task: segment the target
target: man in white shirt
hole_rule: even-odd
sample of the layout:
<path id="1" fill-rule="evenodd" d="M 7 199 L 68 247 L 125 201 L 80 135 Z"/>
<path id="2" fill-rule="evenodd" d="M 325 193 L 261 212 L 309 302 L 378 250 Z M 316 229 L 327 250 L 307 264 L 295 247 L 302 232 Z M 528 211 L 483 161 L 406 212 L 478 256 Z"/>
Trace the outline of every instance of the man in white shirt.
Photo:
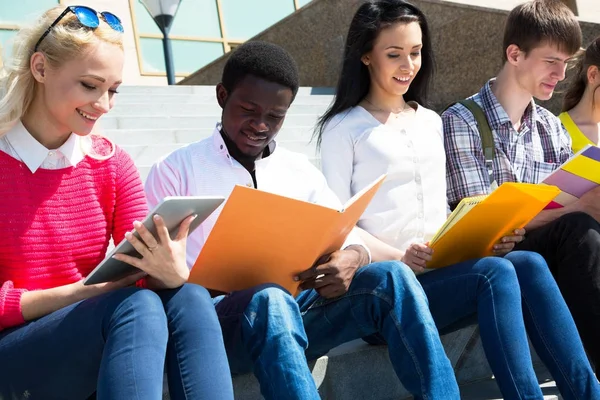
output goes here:
<path id="1" fill-rule="evenodd" d="M 398 376 L 406 388 L 418 398 L 459 399 L 459 393 L 451 365 L 444 352 L 423 291 L 409 268 L 399 262 L 369 263 L 369 252 L 356 235 L 351 232 L 342 249 L 334 252 L 297 276 L 303 290 L 296 298 L 278 285 L 266 284 L 214 298 L 233 374 L 253 371 L 260 383 L 262 395 L 267 399 L 319 399 L 319 395 L 306 361 L 325 354 L 332 348 L 345 342 L 378 333 L 389 343 L 390 358 Z M 298 68 L 289 54 L 278 46 L 262 42 L 248 42 L 235 50 L 225 66 L 221 83 L 217 87 L 217 100 L 222 108 L 222 120 L 211 137 L 177 150 L 154 165 L 146 182 L 146 191 L 150 207 L 154 207 L 163 197 L 183 195 L 229 195 L 237 183 L 274 193 L 333 207 L 341 207 L 339 200 L 328 187 L 322 174 L 303 156 L 278 147 L 273 140 L 278 133 L 298 89 Z M 187 249 L 188 265 L 193 265 L 219 214 L 220 208 L 189 236 Z M 269 238 L 265 237 L 264 245 L 269 247 Z M 235 243 L 231 243 L 231 251 L 235 251 Z"/>

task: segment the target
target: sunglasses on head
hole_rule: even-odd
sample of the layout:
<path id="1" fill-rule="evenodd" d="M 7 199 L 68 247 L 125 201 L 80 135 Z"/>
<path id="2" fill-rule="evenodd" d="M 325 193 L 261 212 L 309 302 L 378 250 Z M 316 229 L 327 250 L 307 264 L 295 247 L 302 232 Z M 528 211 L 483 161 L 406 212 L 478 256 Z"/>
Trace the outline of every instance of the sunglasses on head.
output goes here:
<path id="1" fill-rule="evenodd" d="M 34 48 L 34 52 L 36 52 L 40 44 L 43 40 L 58 23 L 69 13 L 73 13 L 82 25 L 91 29 L 97 29 L 100 23 L 99 16 L 114 30 L 120 32 L 124 32 L 122 24 L 119 18 L 115 15 L 109 12 L 98 12 L 86 6 L 68 6 L 47 29 L 37 42 Z"/>

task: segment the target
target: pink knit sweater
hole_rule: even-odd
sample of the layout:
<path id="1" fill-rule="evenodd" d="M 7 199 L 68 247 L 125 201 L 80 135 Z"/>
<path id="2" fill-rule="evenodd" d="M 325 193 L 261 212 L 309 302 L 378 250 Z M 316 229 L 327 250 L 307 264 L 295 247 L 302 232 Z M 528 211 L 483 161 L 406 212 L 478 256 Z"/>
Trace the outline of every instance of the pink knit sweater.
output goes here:
<path id="1" fill-rule="evenodd" d="M 132 230 L 132 221 L 143 219 L 148 212 L 142 184 L 137 170 L 128 154 L 117 147 L 114 155 L 107 160 L 99 161 L 86 156 L 76 167 L 54 170 L 38 169 L 33 175 L 25 164 L 0 151 L 0 260 L 0 330 L 24 323 L 20 305 L 21 296 L 25 291 L 45 289 L 73 283 L 85 277 L 104 257 L 111 235 L 116 244 L 122 240 L 127 230 Z M 94 148 L 101 148 L 112 145 L 103 139 L 95 139 Z"/>

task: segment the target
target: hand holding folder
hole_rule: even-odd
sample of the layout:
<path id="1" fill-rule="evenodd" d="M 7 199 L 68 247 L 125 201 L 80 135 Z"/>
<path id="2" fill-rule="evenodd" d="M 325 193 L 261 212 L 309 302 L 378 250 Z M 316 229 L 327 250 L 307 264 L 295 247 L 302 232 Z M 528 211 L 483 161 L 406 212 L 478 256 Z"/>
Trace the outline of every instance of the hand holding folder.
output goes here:
<path id="1" fill-rule="evenodd" d="M 427 263 L 427 268 L 438 268 L 475 258 L 493 255 L 493 247 L 503 236 L 512 235 L 515 229 L 522 228 L 534 218 L 550 202 L 560 193 L 560 189 L 554 186 L 519 183 L 505 183 L 490 194 L 463 199 L 456 208 L 430 242 L 430 246 L 434 251 L 432 260 Z"/>
<path id="2" fill-rule="evenodd" d="M 192 269 L 189 281 L 211 289 L 227 292 L 244 289 L 264 283 L 277 283 L 293 294 L 297 292 L 299 283 L 292 278 L 309 268 L 323 255 L 339 250 L 386 176 L 382 176 L 350 199 L 341 211 L 335 209 L 242 186 L 235 186 Z"/>

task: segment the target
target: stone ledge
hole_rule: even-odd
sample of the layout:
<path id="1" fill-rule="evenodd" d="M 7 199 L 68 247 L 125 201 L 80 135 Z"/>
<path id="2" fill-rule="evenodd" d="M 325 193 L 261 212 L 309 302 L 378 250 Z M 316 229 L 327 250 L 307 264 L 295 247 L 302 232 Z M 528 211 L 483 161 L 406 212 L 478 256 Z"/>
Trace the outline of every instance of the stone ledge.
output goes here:
<path id="1" fill-rule="evenodd" d="M 327 355 L 308 363 L 322 399 L 331 400 L 364 399 L 372 400 L 405 399 L 411 397 L 398 380 L 391 365 L 387 351 L 387 346 L 371 346 L 359 339 L 334 348 Z M 483 351 L 477 327 L 471 326 L 442 336 L 442 341 L 447 354 L 455 370 L 456 376 L 465 399 L 480 400 L 501 398 Z M 258 383 L 252 373 L 233 377 L 235 399 L 254 400 L 262 400 Z M 549 383 L 551 379 L 532 348 L 533 361 L 546 399 L 558 399 L 556 387 Z M 166 394 L 164 400 L 170 399 Z"/>

